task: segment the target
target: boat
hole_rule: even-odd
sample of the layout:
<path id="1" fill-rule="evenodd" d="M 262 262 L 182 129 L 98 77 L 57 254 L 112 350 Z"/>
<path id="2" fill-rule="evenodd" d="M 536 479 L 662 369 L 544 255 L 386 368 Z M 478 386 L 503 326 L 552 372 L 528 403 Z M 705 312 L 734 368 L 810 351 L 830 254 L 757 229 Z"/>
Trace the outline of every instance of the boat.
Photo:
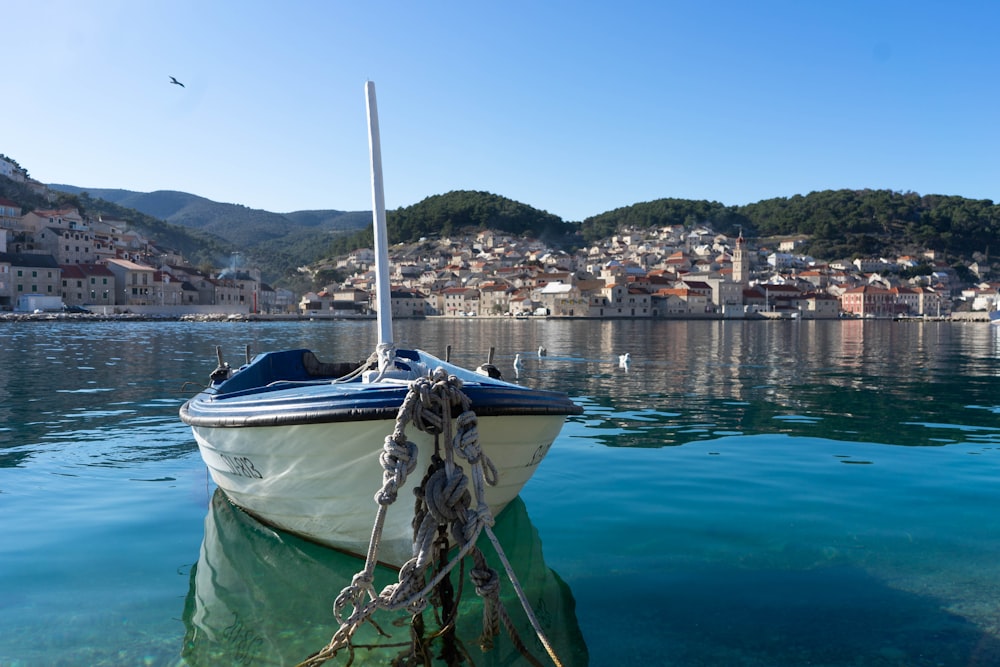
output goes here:
<path id="1" fill-rule="evenodd" d="M 211 496 L 198 560 L 189 573 L 189 584 L 182 615 L 185 631 L 182 655 L 185 664 L 194 667 L 213 667 L 219 665 L 294 665 L 328 641 L 332 620 L 330 599 L 335 592 L 334 582 L 349 582 L 357 569 L 357 558 L 272 529 L 232 505 L 219 488 Z M 508 547 L 505 552 L 533 609 L 545 611 L 538 618 L 565 666 L 588 665 L 588 651 L 575 611 L 575 599 L 569 585 L 545 562 L 541 540 L 522 499 L 516 497 L 493 526 L 497 536 Z M 353 665 L 388 665 L 405 650 L 410 637 L 409 612 L 401 611 L 379 619 L 379 625 L 388 635 L 381 634 L 369 623 L 356 633 Z M 477 638 L 482 628 L 482 604 L 473 591 L 467 589 L 457 621 L 458 637 Z M 476 655 L 476 665 L 512 665 L 524 660 L 507 636 L 498 639 L 492 651 L 483 654 L 473 640 L 465 647 Z M 530 643 L 534 636 L 532 627 L 509 586 L 501 596 L 519 636 Z M 392 578 L 396 573 L 380 568 L 375 576 Z M 484 545 L 492 566 L 499 568 L 500 564 Z M 330 584 L 331 590 L 316 590 Z"/>
<path id="2" fill-rule="evenodd" d="M 214 483 L 236 504 L 263 522 L 292 533 L 353 554 L 368 557 L 377 505 L 372 498 L 384 481 L 380 458 L 385 440 L 394 431 L 401 406 L 414 384 L 434 373 L 456 379 L 468 400 L 469 409 L 476 414 L 480 448 L 495 468 L 494 484 L 485 488 L 485 501 L 494 517 L 517 496 L 548 452 L 567 416 L 583 412 L 565 393 L 535 389 L 506 381 L 490 362 L 474 370 L 460 367 L 420 349 L 406 349 L 393 342 L 391 313 L 381 305 L 390 303 L 388 247 L 374 84 L 366 82 L 375 246 L 378 346 L 364 363 L 326 362 L 312 349 L 269 351 L 257 355 L 234 370 L 221 357 L 208 385 L 180 408 L 180 418 L 189 425 Z M 398 502 L 385 515 L 379 542 L 378 561 L 399 567 L 413 556 L 414 502 Z M 412 429 L 405 435 L 417 447 L 416 478 L 431 465 L 436 436 Z"/>

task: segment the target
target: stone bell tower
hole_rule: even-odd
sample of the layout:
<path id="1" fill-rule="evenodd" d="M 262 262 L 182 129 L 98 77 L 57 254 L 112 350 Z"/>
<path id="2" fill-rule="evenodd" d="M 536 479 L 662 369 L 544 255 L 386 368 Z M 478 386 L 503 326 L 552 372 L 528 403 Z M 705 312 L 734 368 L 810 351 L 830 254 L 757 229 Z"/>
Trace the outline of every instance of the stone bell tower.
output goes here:
<path id="1" fill-rule="evenodd" d="M 732 259 L 732 281 L 744 285 L 748 284 L 749 274 L 749 259 L 747 256 L 746 243 L 741 230 L 738 238 L 736 244 Z"/>

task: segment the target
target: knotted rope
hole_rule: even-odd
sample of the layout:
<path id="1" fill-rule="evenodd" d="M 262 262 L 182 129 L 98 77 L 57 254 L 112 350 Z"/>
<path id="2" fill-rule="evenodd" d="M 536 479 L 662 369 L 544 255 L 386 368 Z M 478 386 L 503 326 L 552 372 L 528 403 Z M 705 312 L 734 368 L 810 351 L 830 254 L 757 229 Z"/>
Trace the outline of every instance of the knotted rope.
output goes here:
<path id="1" fill-rule="evenodd" d="M 326 646 L 297 666 L 316 667 L 335 657 L 342 648 L 352 651 L 351 639 L 362 623 L 371 622 L 375 612 L 405 610 L 416 617 L 427 607 L 429 596 L 468 554 L 474 562 L 469 574 L 477 592 L 484 600 L 481 648 L 489 651 L 503 624 L 520 652 L 534 665 L 540 665 L 525 649 L 499 599 L 499 577 L 475 543 L 484 530 L 493 544 L 538 637 L 557 667 L 561 664 L 540 627 L 492 529 L 494 519 L 485 499 L 485 485 L 496 485 L 498 475 L 495 466 L 480 448 L 477 415 L 470 409 L 471 400 L 461 391 L 462 381 L 438 367 L 427 377 L 414 381 L 398 411 L 393 433 L 386 437 L 380 457 L 384 481 L 374 497 L 378 507 L 364 567 L 335 599 L 333 613 L 340 626 Z M 387 511 L 417 464 L 417 446 L 404 435 L 408 423 L 434 436 L 444 442 L 443 453 L 436 451 L 421 486 L 414 491 L 417 499 L 414 521 L 413 557 L 400 567 L 398 581 L 375 593 L 374 574 Z M 469 480 L 456 460 L 456 454 L 470 466 L 473 493 L 468 492 Z M 449 532 L 458 548 L 450 560 L 446 560 Z M 431 567 L 435 561 L 441 564 L 432 574 Z"/>

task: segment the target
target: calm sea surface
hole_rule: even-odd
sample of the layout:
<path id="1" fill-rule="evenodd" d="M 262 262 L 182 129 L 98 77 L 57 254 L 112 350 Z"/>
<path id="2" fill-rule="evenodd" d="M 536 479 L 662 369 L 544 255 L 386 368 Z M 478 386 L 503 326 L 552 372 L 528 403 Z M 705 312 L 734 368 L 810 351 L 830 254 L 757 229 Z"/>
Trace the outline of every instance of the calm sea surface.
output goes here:
<path id="1" fill-rule="evenodd" d="M 396 342 L 441 354 L 450 343 L 453 361 L 478 366 L 495 345 L 495 362 L 509 378 L 517 351 L 524 357 L 523 384 L 566 391 L 586 408 L 569 421 L 542 466 L 496 527 L 566 665 L 928 665 L 1000 665 L 1000 328 L 981 324 L 861 322 L 575 322 L 446 320 L 396 323 Z M 375 345 L 374 322 L 228 323 L 65 323 L 0 323 L 0 665 L 7 667 L 70 665 L 289 665 L 320 649 L 335 630 L 330 604 L 361 562 L 260 526 L 215 494 L 178 408 L 214 368 L 216 344 L 236 366 L 245 351 L 309 346 L 328 359 L 363 359 Z M 467 648 L 476 664 L 523 664 L 503 641 L 492 654 L 481 654 L 470 617 Z M 628 370 L 617 367 L 622 352 L 632 355 Z"/>

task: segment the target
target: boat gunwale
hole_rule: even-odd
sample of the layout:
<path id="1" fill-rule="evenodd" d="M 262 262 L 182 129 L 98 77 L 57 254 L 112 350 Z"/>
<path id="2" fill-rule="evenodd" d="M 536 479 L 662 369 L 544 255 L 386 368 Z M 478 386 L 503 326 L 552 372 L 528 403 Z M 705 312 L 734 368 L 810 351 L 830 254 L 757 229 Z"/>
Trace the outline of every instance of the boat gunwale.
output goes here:
<path id="1" fill-rule="evenodd" d="M 376 383 L 365 383 L 358 379 L 339 383 L 333 379 L 291 380 L 267 375 L 259 385 L 241 387 L 233 392 L 220 391 L 229 380 L 204 390 L 184 403 L 180 410 L 181 420 L 191 426 L 226 428 L 281 426 L 394 419 L 412 381 L 395 379 Z M 532 388 L 483 375 L 452 364 L 420 350 L 404 351 L 403 362 L 416 361 L 430 368 L 441 368 L 463 380 L 463 389 L 470 398 L 471 408 L 479 416 L 566 416 L 580 414 L 584 411 L 563 392 Z M 265 363 L 266 353 L 233 374 L 233 379 L 259 362 Z M 340 394 L 329 393 L 334 387 L 345 391 Z"/>

